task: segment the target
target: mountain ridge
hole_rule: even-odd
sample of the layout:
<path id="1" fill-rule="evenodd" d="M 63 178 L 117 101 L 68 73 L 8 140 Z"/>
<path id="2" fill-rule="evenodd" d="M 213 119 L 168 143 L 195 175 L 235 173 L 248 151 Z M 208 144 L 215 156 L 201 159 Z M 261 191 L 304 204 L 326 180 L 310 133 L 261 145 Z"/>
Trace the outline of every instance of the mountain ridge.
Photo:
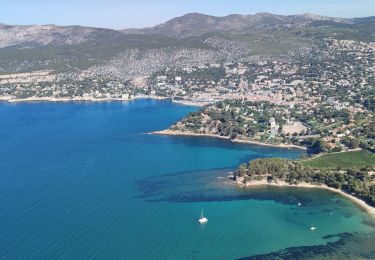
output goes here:
<path id="1" fill-rule="evenodd" d="M 348 18 L 337 17 L 329 16 L 325 16 L 312 13 L 304 13 L 292 15 L 286 15 L 276 14 L 268 12 L 260 12 L 253 14 L 230 14 L 223 16 L 217 16 L 196 12 L 191 12 L 180 16 L 171 18 L 166 21 L 156 25 L 147 27 L 136 28 L 132 27 L 121 29 L 116 29 L 108 27 L 87 26 L 76 24 L 67 25 L 51 24 L 11 24 L 0 22 L 0 29 L 3 27 L 22 27 L 20 26 L 29 27 L 47 26 L 60 27 L 76 27 L 87 28 L 104 29 L 116 31 L 120 31 L 124 32 L 149 29 L 161 26 L 169 22 L 181 19 L 189 18 L 189 17 L 194 19 L 198 17 L 205 17 L 213 19 L 239 18 L 242 18 L 267 16 L 292 18 L 293 17 L 304 17 L 308 19 L 315 20 L 332 20 L 336 21 L 357 23 L 363 20 L 375 20 L 375 16 L 358 17 Z"/>
<path id="2" fill-rule="evenodd" d="M 264 12 L 260 12 L 253 15 L 249 14 L 231 14 L 224 16 L 216 16 L 198 13 L 188 13 L 184 15 L 170 19 L 165 22 L 152 27 L 140 28 L 131 28 L 119 30 L 89 26 L 73 25 L 66 25 L 62 26 L 53 24 L 33 25 L 17 25 L 0 23 L 0 48 L 18 44 L 25 42 L 36 42 L 45 45 L 51 42 L 54 35 L 64 43 L 69 44 L 76 44 L 89 40 L 88 37 L 94 33 L 99 31 L 113 34 L 114 35 L 120 32 L 126 35 L 159 35 L 177 38 L 184 38 L 198 36 L 208 33 L 225 32 L 231 32 L 235 31 L 240 32 L 249 32 L 281 28 L 291 28 L 304 27 L 319 21 L 332 22 L 342 24 L 356 24 L 364 22 L 375 22 L 375 16 L 359 18 L 349 18 L 329 17 L 308 13 L 293 15 L 281 15 Z M 74 35 L 69 37 L 69 34 Z"/>
<path id="3" fill-rule="evenodd" d="M 81 71 L 89 68 L 96 73 L 115 74 L 125 78 L 141 75 L 169 66 L 175 66 L 199 65 L 207 63 L 218 63 L 230 61 L 245 61 L 252 60 L 258 56 L 267 57 L 289 57 L 291 53 L 300 53 L 312 48 L 316 48 L 325 38 L 329 38 L 375 42 L 374 28 L 375 24 L 375 17 L 357 18 L 338 18 L 326 17 L 308 13 L 304 14 L 287 16 L 268 13 L 258 13 L 254 15 L 231 14 L 223 17 L 219 17 L 196 13 L 189 13 L 150 28 L 118 30 L 72 25 L 68 26 L 48 25 L 12 25 L 0 24 L 0 73 L 11 73 L 50 69 L 59 72 Z"/>
<path id="4" fill-rule="evenodd" d="M 198 36 L 208 32 L 219 31 L 242 30 L 254 30 L 265 29 L 269 27 L 294 27 L 307 25 L 315 21 L 326 21 L 349 24 L 354 23 L 354 19 L 362 19 L 360 18 L 349 18 L 327 17 L 309 13 L 293 15 L 281 15 L 264 12 L 260 12 L 253 15 L 249 14 L 232 14 L 225 16 L 215 16 L 198 13 L 190 13 L 177 17 L 171 19 L 165 22 L 152 27 L 142 28 L 138 29 L 132 28 L 121 30 L 124 34 L 160 34 L 172 37 L 176 37 L 183 38 L 193 36 Z"/>

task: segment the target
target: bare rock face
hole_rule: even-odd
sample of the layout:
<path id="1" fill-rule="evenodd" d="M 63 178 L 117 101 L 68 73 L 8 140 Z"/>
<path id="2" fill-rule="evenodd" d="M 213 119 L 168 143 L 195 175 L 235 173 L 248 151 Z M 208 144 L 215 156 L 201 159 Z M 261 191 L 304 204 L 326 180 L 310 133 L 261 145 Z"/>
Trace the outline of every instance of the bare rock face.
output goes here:
<path id="1" fill-rule="evenodd" d="M 286 16 L 267 13 L 258 13 L 254 15 L 244 15 L 234 14 L 223 17 L 219 17 L 195 13 L 191 13 L 183 16 L 174 18 L 164 23 L 149 28 L 139 29 L 128 29 L 120 31 L 105 29 L 76 26 L 36 25 L 19 26 L 15 25 L 5 25 L 0 23 L 0 48 L 25 43 L 35 43 L 43 45 L 47 45 L 51 43 L 72 45 L 81 43 L 92 40 L 98 40 L 99 37 L 108 37 L 121 38 L 120 33 L 131 35 L 156 35 L 177 38 L 183 38 L 218 32 L 224 33 L 229 32 L 251 32 L 268 29 L 298 27 L 305 26 L 317 21 L 324 21 L 349 24 L 356 23 L 360 23 L 364 21 L 375 21 L 375 17 L 351 19 L 326 17 L 307 13 L 300 15 L 292 15 Z"/>
<path id="2" fill-rule="evenodd" d="M 180 17 L 174 18 L 164 23 L 151 28 L 139 29 L 127 29 L 122 31 L 123 33 L 130 34 L 160 34 L 172 37 L 177 37 L 181 38 L 201 35 L 206 33 L 215 32 L 244 31 L 249 31 L 280 27 L 295 27 L 304 26 L 316 21 L 328 21 L 344 23 L 351 23 L 352 19 L 337 18 L 327 17 L 310 14 L 294 15 L 285 16 L 266 13 L 258 13 L 254 15 L 244 15 L 234 14 L 223 17 L 212 16 L 196 13 L 191 13 Z"/>
<path id="3" fill-rule="evenodd" d="M 128 79 L 139 76 L 147 75 L 161 69 L 169 66 L 184 67 L 201 65 L 203 61 L 215 61 L 225 56 L 218 55 L 214 50 L 191 48 L 177 48 L 172 48 L 150 49 L 145 50 L 141 50 L 137 48 L 126 50 L 120 53 L 107 64 L 102 66 L 96 66 L 89 69 L 93 73 L 110 75 L 121 78 Z"/>
<path id="4" fill-rule="evenodd" d="M 37 25 L 10 25 L 0 24 L 0 73 L 19 73 L 46 70 L 51 70 L 67 73 L 81 71 L 117 76 L 125 79 L 144 75 L 166 67 L 180 67 L 220 62 L 245 61 L 262 58 L 274 57 L 281 55 L 292 57 L 306 55 L 312 48 L 316 47 L 319 39 L 328 38 L 333 36 L 342 39 L 353 39 L 364 38 L 368 41 L 375 41 L 372 26 L 375 22 L 375 17 L 349 19 L 325 17 L 312 14 L 293 15 L 287 16 L 264 13 L 258 13 L 254 15 L 241 15 L 235 14 L 222 17 L 218 17 L 196 13 L 191 13 L 183 16 L 174 18 L 162 24 L 150 28 L 138 29 L 116 30 L 75 26 Z M 363 27 L 356 27 L 350 30 L 336 30 L 336 25 L 359 25 L 367 22 Z M 329 31 L 326 26 L 331 26 Z"/>
<path id="5" fill-rule="evenodd" d="M 28 43 L 35 43 L 45 45 L 53 43 L 61 45 L 72 45 L 81 43 L 89 40 L 97 33 L 107 29 L 90 28 L 88 27 L 72 26 L 39 25 L 22 26 L 0 25 L 0 48 L 19 44 Z"/>

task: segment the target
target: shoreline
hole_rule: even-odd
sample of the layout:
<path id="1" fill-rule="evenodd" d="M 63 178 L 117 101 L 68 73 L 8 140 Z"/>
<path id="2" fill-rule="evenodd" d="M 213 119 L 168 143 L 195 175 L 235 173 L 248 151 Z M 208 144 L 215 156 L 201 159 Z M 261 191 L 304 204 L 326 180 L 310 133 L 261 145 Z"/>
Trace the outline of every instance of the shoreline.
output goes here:
<path id="1" fill-rule="evenodd" d="M 201 134 L 188 132 L 174 131 L 170 130 L 166 129 L 168 130 L 155 131 L 150 133 L 151 134 L 161 135 L 180 136 L 187 136 L 206 137 L 217 138 L 227 140 L 233 142 L 233 143 L 250 144 L 262 146 L 274 147 L 281 148 L 294 148 L 303 150 L 307 150 L 307 148 L 306 147 L 289 144 L 275 144 L 267 143 L 256 141 L 248 140 L 234 139 L 234 140 L 229 138 L 231 137 L 217 135 L 215 134 Z"/>
<path id="2" fill-rule="evenodd" d="M 333 188 L 323 184 L 321 185 L 308 183 L 290 184 L 284 181 L 278 181 L 277 183 L 273 182 L 272 183 L 268 183 L 266 179 L 265 179 L 257 181 L 253 181 L 249 183 L 244 184 L 239 182 L 234 182 L 238 185 L 247 188 L 266 186 L 281 187 L 288 187 L 305 188 L 322 189 L 330 191 L 340 195 L 348 199 L 359 207 L 367 212 L 373 219 L 375 222 L 375 207 L 371 206 L 361 199 L 353 195 L 347 193 L 341 190 Z"/>
<path id="3" fill-rule="evenodd" d="M 172 98 L 169 99 L 171 99 L 173 103 L 189 106 L 203 107 L 204 105 L 209 104 L 210 104 L 209 102 L 205 103 L 191 101 L 185 100 L 176 100 Z"/>
<path id="4" fill-rule="evenodd" d="M 139 95 L 129 98 L 115 98 L 109 97 L 111 98 L 80 97 L 73 97 L 75 98 L 68 97 L 64 98 L 48 97 L 37 97 L 19 98 L 15 98 L 11 96 L 0 96 L 0 102 L 16 103 L 29 102 L 100 102 L 131 101 L 139 99 L 143 99 L 166 100 L 170 100 L 174 103 L 189 106 L 201 107 L 209 103 L 203 103 L 191 101 L 181 100 L 176 100 L 170 97 L 155 96 L 147 95 Z"/>
<path id="5" fill-rule="evenodd" d="M 166 97 L 152 96 L 140 95 L 135 97 L 127 98 L 103 98 L 85 97 L 65 98 L 43 97 L 32 97 L 20 99 L 9 97 L 11 96 L 0 96 L 0 102 L 16 103 L 31 102 L 105 102 L 126 101 L 133 101 L 139 99 L 147 99 L 162 100 L 171 99 Z"/>
<path id="6" fill-rule="evenodd" d="M 203 106 L 204 104 L 188 101 L 177 101 L 172 98 L 155 96 L 137 96 L 130 98 L 85 98 L 81 97 L 73 98 L 62 98 L 40 97 L 33 97 L 22 99 L 14 99 L 9 96 L 0 96 L 0 102 L 18 103 L 27 102 L 100 102 L 123 101 L 131 101 L 139 99 L 148 99 L 163 100 L 170 99 L 172 102 L 189 106 Z M 328 190 L 340 195 L 348 199 L 365 211 L 375 220 L 375 207 L 370 206 L 363 200 L 345 192 L 325 185 L 321 185 L 306 183 L 292 184 L 282 181 L 268 183 L 266 179 L 258 181 L 254 181 L 245 184 L 238 182 L 234 182 L 238 185 L 246 188 L 266 186 L 281 187 L 311 188 Z M 187 132 L 174 131 L 168 130 L 155 131 L 148 134 L 179 136 L 186 136 L 207 137 L 223 139 L 236 143 L 250 144 L 264 146 L 282 148 L 293 148 L 305 150 L 307 149 L 305 147 L 289 144 L 277 144 L 265 143 L 257 141 L 236 139 L 232 140 L 230 137 L 213 134 L 202 134 Z"/>

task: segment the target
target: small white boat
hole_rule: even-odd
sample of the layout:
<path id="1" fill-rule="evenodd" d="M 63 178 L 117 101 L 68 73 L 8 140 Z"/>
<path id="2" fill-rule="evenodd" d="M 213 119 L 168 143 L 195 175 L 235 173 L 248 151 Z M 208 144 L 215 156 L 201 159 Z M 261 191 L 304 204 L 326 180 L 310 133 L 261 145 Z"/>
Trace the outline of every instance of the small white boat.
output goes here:
<path id="1" fill-rule="evenodd" d="M 303 204 L 300 202 L 298 202 L 298 206 L 301 206 Z"/>
<path id="2" fill-rule="evenodd" d="M 317 230 L 317 227 L 312 224 L 310 228 L 311 231 L 313 231 Z"/>
<path id="3" fill-rule="evenodd" d="M 203 210 L 202 208 L 201 215 L 198 221 L 199 221 L 200 224 L 204 224 L 204 223 L 208 222 L 208 220 L 205 216 L 204 218 L 203 211 Z"/>

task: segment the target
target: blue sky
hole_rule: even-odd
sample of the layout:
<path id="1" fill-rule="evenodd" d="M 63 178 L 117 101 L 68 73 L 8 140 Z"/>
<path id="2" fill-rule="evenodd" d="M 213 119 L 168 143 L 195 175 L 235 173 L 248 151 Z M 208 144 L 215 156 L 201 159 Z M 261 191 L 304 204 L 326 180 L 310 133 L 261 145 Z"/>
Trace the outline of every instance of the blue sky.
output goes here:
<path id="1" fill-rule="evenodd" d="M 48 24 L 69 25 L 76 24 L 90 26 L 113 28 L 119 29 L 123 28 L 152 26 L 165 21 L 171 18 L 191 12 L 198 12 L 213 15 L 222 16 L 234 13 L 245 14 L 253 14 L 259 12 L 269 12 L 279 14 L 296 14 L 308 12 L 323 15 L 339 17 L 354 17 L 375 16 L 375 0 L 121 0 L 0 0 L 0 22 L 8 24 Z"/>

